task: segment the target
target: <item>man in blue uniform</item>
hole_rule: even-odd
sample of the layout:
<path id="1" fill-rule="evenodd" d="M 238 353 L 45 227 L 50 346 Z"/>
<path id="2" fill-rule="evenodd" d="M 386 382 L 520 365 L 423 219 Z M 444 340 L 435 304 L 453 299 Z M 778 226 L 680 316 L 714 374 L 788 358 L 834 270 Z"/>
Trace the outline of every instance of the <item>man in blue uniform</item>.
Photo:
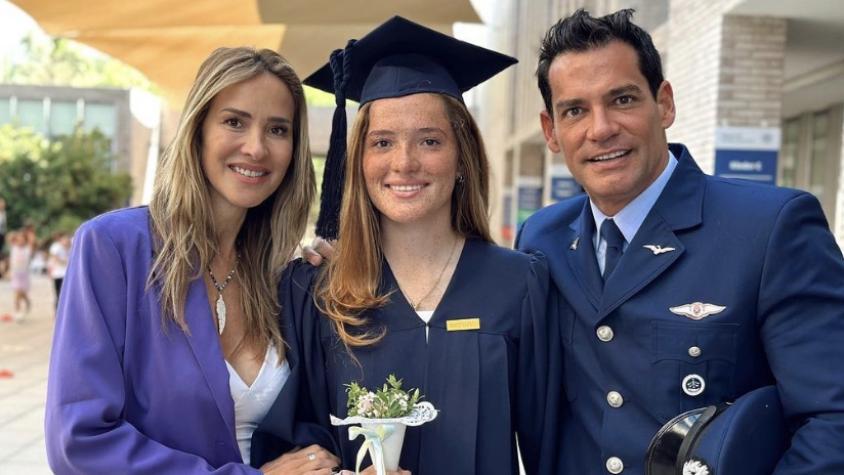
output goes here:
<path id="1" fill-rule="evenodd" d="M 564 394 L 560 422 L 560 474 L 642 474 L 648 442 L 665 422 L 684 411 L 733 399 L 765 385 L 776 385 L 792 443 L 777 465 L 776 474 L 844 474 L 844 339 L 844 263 L 816 198 L 804 192 L 703 175 L 685 146 L 667 143 L 665 132 L 676 116 L 671 85 L 662 77 L 661 60 L 648 34 L 629 20 L 633 11 L 625 10 L 598 19 L 581 10 L 552 26 L 542 44 L 537 74 L 546 109 L 540 114 L 548 149 L 564 155 L 566 164 L 587 193 L 542 209 L 525 223 L 516 242 L 519 249 L 544 251 L 548 258 L 558 300 Z"/>

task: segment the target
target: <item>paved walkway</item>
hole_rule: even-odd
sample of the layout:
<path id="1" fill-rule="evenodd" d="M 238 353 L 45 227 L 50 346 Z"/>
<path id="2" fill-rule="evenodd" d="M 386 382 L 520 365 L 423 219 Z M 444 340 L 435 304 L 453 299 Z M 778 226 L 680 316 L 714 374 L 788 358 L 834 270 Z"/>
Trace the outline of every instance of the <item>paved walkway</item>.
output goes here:
<path id="1" fill-rule="evenodd" d="M 2 317 L 13 312 L 13 299 L 9 281 L 0 279 L 0 475 L 30 475 L 51 474 L 46 459 L 44 436 L 44 410 L 47 382 L 48 361 L 53 327 L 53 296 L 52 281 L 44 276 L 33 276 L 31 296 L 34 308 L 22 323 L 6 322 Z"/>

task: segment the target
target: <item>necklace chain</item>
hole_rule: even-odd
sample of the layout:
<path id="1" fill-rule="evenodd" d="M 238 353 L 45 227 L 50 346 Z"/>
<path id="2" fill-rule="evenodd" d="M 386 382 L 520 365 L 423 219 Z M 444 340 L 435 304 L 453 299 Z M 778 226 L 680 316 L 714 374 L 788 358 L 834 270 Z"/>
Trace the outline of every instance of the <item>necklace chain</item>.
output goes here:
<path id="1" fill-rule="evenodd" d="M 218 282 L 213 273 L 209 263 L 208 272 L 214 286 L 218 293 L 216 301 L 216 312 L 218 333 L 222 334 L 226 324 L 227 311 L 224 299 L 223 298 L 223 291 L 229 284 L 231 282 L 236 271 L 239 259 L 239 255 L 236 254 L 234 264 L 231 270 L 224 279 L 222 283 Z"/>
<path id="2" fill-rule="evenodd" d="M 433 285 L 424 296 L 423 296 L 415 302 L 410 298 L 406 292 L 399 287 L 405 298 L 413 309 L 417 311 L 422 303 L 430 296 L 439 285 L 443 277 L 446 270 L 452 261 L 460 240 L 458 237 L 455 241 L 449 255 L 448 259 L 442 268 L 436 280 Z"/>
<path id="3" fill-rule="evenodd" d="M 208 268 L 208 272 L 213 284 L 217 291 L 221 294 L 231 281 L 236 271 L 237 266 L 238 262 L 238 257 L 236 256 L 234 265 L 230 272 L 229 272 L 221 284 L 216 279 L 209 264 Z"/>

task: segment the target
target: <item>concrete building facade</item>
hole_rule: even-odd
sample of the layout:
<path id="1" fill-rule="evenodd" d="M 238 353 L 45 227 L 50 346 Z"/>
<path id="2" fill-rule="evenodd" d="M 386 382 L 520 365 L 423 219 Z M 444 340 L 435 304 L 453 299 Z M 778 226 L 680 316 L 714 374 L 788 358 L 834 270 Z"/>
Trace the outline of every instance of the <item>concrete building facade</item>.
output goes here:
<path id="1" fill-rule="evenodd" d="M 538 116 L 543 106 L 535 78 L 538 47 L 545 32 L 552 23 L 582 7 L 598 16 L 623 8 L 636 8 L 635 21 L 650 32 L 662 56 L 666 79 L 673 84 L 678 117 L 668 132 L 669 141 L 685 143 L 705 172 L 807 190 L 819 198 L 839 244 L 844 247 L 844 131 L 842 120 L 844 102 L 844 12 L 839 2 L 822 0 L 558 0 L 500 0 L 492 11 L 489 46 L 517 57 L 520 63 L 487 85 L 481 92 L 480 122 L 490 151 L 494 177 L 492 223 L 495 236 L 502 244 L 511 243 L 519 224 L 537 208 L 580 191 L 566 167 L 564 157 L 546 150 Z"/>

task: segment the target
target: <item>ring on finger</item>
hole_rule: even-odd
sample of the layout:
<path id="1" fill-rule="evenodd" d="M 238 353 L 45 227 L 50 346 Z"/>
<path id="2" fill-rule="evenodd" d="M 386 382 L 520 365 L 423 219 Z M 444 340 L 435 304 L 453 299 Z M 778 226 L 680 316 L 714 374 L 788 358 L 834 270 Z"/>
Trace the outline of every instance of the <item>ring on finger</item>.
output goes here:
<path id="1" fill-rule="evenodd" d="M 307 455 L 307 459 L 310 461 L 312 461 L 316 460 L 316 454 L 314 453 L 308 453 Z"/>

